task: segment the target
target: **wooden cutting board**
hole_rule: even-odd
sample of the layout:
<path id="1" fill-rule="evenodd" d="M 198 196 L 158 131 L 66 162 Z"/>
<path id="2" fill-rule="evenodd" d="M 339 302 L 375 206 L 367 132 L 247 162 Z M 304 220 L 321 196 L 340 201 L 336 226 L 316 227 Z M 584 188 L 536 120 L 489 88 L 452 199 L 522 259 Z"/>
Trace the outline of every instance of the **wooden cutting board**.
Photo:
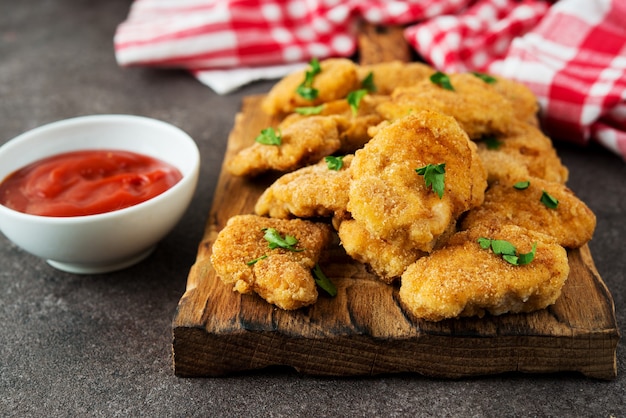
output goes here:
<path id="1" fill-rule="evenodd" d="M 220 281 L 210 263 L 211 245 L 231 215 L 252 213 L 257 199 L 274 178 L 249 180 L 232 176 L 222 167 L 204 235 L 199 247 L 196 261 L 189 273 L 186 290 L 179 303 L 173 323 L 173 359 L 175 375 L 184 377 L 219 376 L 277 365 L 290 366 L 302 373 L 318 375 L 351 376 L 412 372 L 428 376 L 448 378 L 494 374 L 513 371 L 535 373 L 574 371 L 593 378 L 612 379 L 617 375 L 616 350 L 619 338 L 612 297 L 596 270 L 588 246 L 569 252 L 570 276 L 557 303 L 545 310 L 529 314 L 511 314 L 443 321 L 436 323 L 413 320 L 405 314 L 398 301 L 398 288 L 380 282 L 367 272 L 363 266 L 349 258 L 338 245 L 321 267 L 338 288 L 337 296 L 332 298 L 321 295 L 316 305 L 296 311 L 282 311 L 254 295 L 240 295 Z M 260 111 L 261 95 L 245 98 L 230 135 L 224 161 L 228 160 L 240 149 L 251 144 L 260 130 L 278 122 Z M 385 35 L 387 40 L 390 33 L 375 31 L 372 36 Z M 386 48 L 373 49 L 384 55 Z"/>

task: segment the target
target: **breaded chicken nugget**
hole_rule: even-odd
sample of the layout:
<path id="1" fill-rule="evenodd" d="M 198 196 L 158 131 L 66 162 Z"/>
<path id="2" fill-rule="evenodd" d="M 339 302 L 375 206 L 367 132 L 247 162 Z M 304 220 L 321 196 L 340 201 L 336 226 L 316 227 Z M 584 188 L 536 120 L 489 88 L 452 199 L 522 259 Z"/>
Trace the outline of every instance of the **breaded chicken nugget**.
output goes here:
<path id="1" fill-rule="evenodd" d="M 399 119 L 384 128 L 362 149 L 356 152 L 350 168 L 352 179 L 349 191 L 348 210 L 356 221 L 360 223 L 375 237 L 391 242 L 399 242 L 425 252 L 431 251 L 437 239 L 461 213 L 482 203 L 486 184 L 486 173 L 478 157 L 475 144 L 471 141 L 453 118 L 434 111 L 420 111 Z M 445 181 L 441 197 L 427 185 L 427 179 L 417 173 L 418 168 L 445 163 Z"/>
<path id="2" fill-rule="evenodd" d="M 254 176 L 269 171 L 288 172 L 312 163 L 316 162 L 325 156 L 331 155 L 341 147 L 336 121 L 332 118 L 320 116 L 311 116 L 290 125 L 277 132 L 281 139 L 280 145 L 268 145 L 257 142 L 239 152 L 228 162 L 226 167 L 231 174 L 239 176 Z"/>
<path id="3" fill-rule="evenodd" d="M 491 84 L 494 88 L 499 93 L 512 103 L 515 116 L 519 120 L 537 126 L 538 122 L 539 105 L 536 97 L 532 91 L 526 86 L 516 81 L 497 76 L 492 76 L 496 81 Z"/>
<path id="4" fill-rule="evenodd" d="M 360 66 L 358 68 L 358 76 L 361 83 L 371 72 L 376 93 L 382 95 L 390 95 L 396 87 L 406 87 L 414 85 L 435 73 L 435 69 L 427 64 L 416 62 L 406 63 L 399 61 L 386 62 Z"/>
<path id="5" fill-rule="evenodd" d="M 367 94 L 361 100 L 355 113 L 346 99 L 337 100 L 325 103 L 321 107 L 320 111 L 314 115 L 333 117 L 337 125 L 341 146 L 338 153 L 352 153 L 361 147 L 371 139 L 368 133 L 369 128 L 378 124 L 383 121 L 382 117 L 376 111 L 376 106 L 384 101 L 389 100 L 388 96 L 383 96 Z M 297 113 L 293 113 L 286 116 L 280 124 L 279 128 L 284 129 L 288 126 L 305 118 L 311 117 L 311 115 L 304 115 Z"/>
<path id="6" fill-rule="evenodd" d="M 319 260 L 321 252 L 332 240 L 332 229 L 326 225 L 297 219 L 291 220 L 272 219 L 253 215 L 240 215 L 230 218 L 223 230 L 218 235 L 212 247 L 211 262 L 217 273 L 224 283 L 233 285 L 234 290 L 241 293 L 255 292 L 269 302 L 283 309 L 291 310 L 312 304 L 317 300 L 318 295 L 315 282 L 311 270 Z M 291 236 L 296 238 L 295 251 L 279 248 L 270 249 L 268 240 L 264 237 L 268 228 L 274 228 L 281 237 Z"/>
<path id="7" fill-rule="evenodd" d="M 357 73 L 357 65 L 348 59 L 342 58 L 331 58 L 319 62 L 320 70 L 313 78 L 311 87 L 318 91 L 317 97 L 313 99 L 307 99 L 297 93 L 297 89 L 305 80 L 305 73 L 311 70 L 310 66 L 305 69 L 289 74 L 279 81 L 270 91 L 264 99 L 261 105 L 263 111 L 270 115 L 277 115 L 283 113 L 292 113 L 296 107 L 312 106 L 346 97 L 349 92 L 357 89 L 361 86 Z"/>
<path id="8" fill-rule="evenodd" d="M 485 200 L 483 205 L 468 212 L 461 225 L 463 229 L 469 229 L 481 225 L 491 226 L 505 224 L 511 224 L 547 234 L 556 238 L 560 245 L 570 248 L 577 248 L 588 242 L 592 237 L 596 224 L 596 217 L 586 204 L 576 197 L 572 191 L 562 184 L 537 178 L 529 178 L 530 185 L 525 189 L 521 190 L 515 188 L 512 183 L 500 183 L 492 185 L 485 193 Z M 558 201 L 556 208 L 551 208 L 542 202 L 542 196 L 546 193 Z"/>
<path id="9" fill-rule="evenodd" d="M 524 122 L 517 121 L 511 125 L 510 132 L 501 137 L 493 138 L 495 144 L 487 140 L 477 142 L 479 155 L 488 173 L 488 180 L 490 184 L 497 181 L 504 182 L 509 182 L 530 177 L 536 177 L 565 184 L 569 174 L 567 168 L 563 165 L 554 148 L 551 140 L 541 132 L 539 128 Z"/>
<path id="10" fill-rule="evenodd" d="M 496 315 L 507 313 L 529 312 L 545 308 L 557 300 L 569 273 L 567 253 L 552 237 L 512 225 L 497 228 L 477 228 L 455 234 L 445 247 L 409 266 L 402 276 L 399 295 L 402 306 L 415 317 L 431 321 L 436 321 L 463 316 L 484 316 L 486 312 Z M 535 258 L 526 265 L 513 265 L 489 249 L 483 249 L 478 242 L 479 238 L 504 240 L 514 245 L 519 253 L 530 253 L 536 244 Z"/>
<path id="11" fill-rule="evenodd" d="M 400 277 L 406 268 L 422 257 L 428 255 L 428 253 L 408 245 L 386 241 L 376 237 L 369 233 L 366 228 L 354 220 L 343 220 L 338 227 L 338 233 L 342 246 L 350 257 L 364 264 L 383 282 L 390 284 Z M 454 230 L 455 223 L 451 223 L 447 233 L 441 234 L 437 239 L 438 244 L 445 243 Z M 433 246 L 437 248 L 437 243 Z"/>
<path id="12" fill-rule="evenodd" d="M 414 112 L 427 109 L 437 111 L 455 118 L 471 139 L 478 139 L 485 135 L 501 134 L 506 132 L 509 126 L 515 118 L 515 114 L 512 103 L 503 96 L 491 85 L 470 73 L 457 73 L 448 75 L 453 90 L 446 89 L 435 83 L 428 78 L 410 87 L 400 87 L 394 90 L 390 101 L 381 103 L 376 110 L 386 119 L 393 120 Z"/>
<path id="13" fill-rule="evenodd" d="M 330 169 L 327 162 L 324 158 L 315 165 L 308 166 L 282 176 L 266 189 L 257 201 L 254 212 L 258 215 L 268 215 L 273 218 L 289 218 L 296 217 L 305 218 L 333 216 L 337 211 L 345 211 L 347 206 L 350 177 L 348 169 L 354 155 L 347 155 L 340 158 L 343 166 L 339 169 Z"/>

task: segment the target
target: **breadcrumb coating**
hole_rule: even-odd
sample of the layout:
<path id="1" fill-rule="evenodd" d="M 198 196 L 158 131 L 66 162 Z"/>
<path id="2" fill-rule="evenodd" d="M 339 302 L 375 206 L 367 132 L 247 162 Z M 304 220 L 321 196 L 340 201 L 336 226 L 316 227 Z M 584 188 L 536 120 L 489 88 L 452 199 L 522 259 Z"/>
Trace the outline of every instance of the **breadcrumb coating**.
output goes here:
<path id="1" fill-rule="evenodd" d="M 348 192 L 350 180 L 349 168 L 353 155 L 342 156 L 343 167 L 338 170 L 329 169 L 325 158 L 314 165 L 308 166 L 282 176 L 266 189 L 257 201 L 254 212 L 258 215 L 268 215 L 273 218 L 287 218 L 298 217 L 302 218 L 325 217 L 331 217 L 337 212 L 346 210 L 348 199 Z"/>
<path id="2" fill-rule="evenodd" d="M 555 182 L 566 183 L 569 173 L 567 169 L 562 163 L 550 139 L 541 132 L 537 127 L 524 122 L 517 121 L 512 124 L 508 134 L 494 138 L 497 142 L 496 147 L 490 146 L 489 141 L 477 141 L 479 155 L 488 173 L 488 182 L 509 182 L 530 177 L 536 177 Z"/>
<path id="3" fill-rule="evenodd" d="M 469 229 L 479 225 L 497 225 L 512 224 L 553 236 L 563 246 L 569 248 L 579 248 L 592 238 L 596 224 L 596 217 L 589 207 L 577 197 L 572 191 L 562 184 L 537 178 L 526 178 L 531 183 L 527 189 L 519 190 L 513 187 L 513 183 L 500 183 L 492 185 L 485 193 L 485 200 L 481 207 L 470 210 L 462 223 L 462 229 Z M 544 191 L 559 201 L 555 209 L 547 207 L 541 200 Z"/>
<path id="4" fill-rule="evenodd" d="M 305 99 L 296 92 L 297 88 L 305 79 L 305 74 L 309 69 L 308 67 L 290 74 L 281 79 L 270 91 L 263 100 L 261 107 L 264 112 L 270 115 L 279 115 L 283 113 L 291 113 L 298 107 L 313 106 L 339 99 L 345 98 L 349 92 L 358 89 L 360 85 L 357 72 L 357 65 L 349 59 L 343 58 L 332 58 L 320 61 L 321 71 L 313 78 L 312 87 L 318 90 L 318 96 L 312 100 Z"/>
<path id="5" fill-rule="evenodd" d="M 394 120 L 413 112 L 418 112 L 422 110 L 431 110 L 440 112 L 455 118 L 471 139 L 478 139 L 486 135 L 501 134 L 507 132 L 507 128 L 515 119 L 515 114 L 512 103 L 499 93 L 492 85 L 469 73 L 457 73 L 448 75 L 454 90 L 448 90 L 434 83 L 430 79 L 426 79 L 412 86 L 395 88 L 390 101 L 381 103 L 376 110 L 387 120 Z"/>
<path id="6" fill-rule="evenodd" d="M 445 232 L 461 213 L 482 203 L 486 185 L 486 173 L 477 155 L 476 146 L 460 128 L 453 118 L 434 111 L 421 111 L 401 118 L 384 128 L 362 149 L 356 152 L 350 168 L 352 179 L 349 191 L 348 210 L 356 221 L 360 223 L 374 236 L 389 242 L 401 242 L 418 250 L 427 252 L 431 251 L 439 235 Z M 431 164 L 435 165 L 445 163 L 445 190 L 441 198 L 428 187 L 423 177 L 416 173 L 416 169 Z"/>
<path id="7" fill-rule="evenodd" d="M 315 303 L 318 295 L 314 279 L 310 271 L 318 262 L 323 249 L 332 242 L 332 229 L 327 225 L 298 219 L 286 220 L 267 218 L 254 215 L 238 215 L 229 219 L 224 229 L 220 231 L 212 247 L 211 262 L 218 275 L 224 283 L 232 285 L 234 290 L 242 294 L 254 292 L 269 302 L 285 310 L 292 310 Z M 282 236 L 291 235 L 297 239 L 296 248 L 300 251 L 292 251 L 281 248 L 269 249 L 268 241 L 264 238 L 265 228 L 275 228 Z"/>
<path id="8" fill-rule="evenodd" d="M 240 151 L 228 162 L 226 167 L 231 174 L 239 176 L 254 176 L 268 171 L 289 172 L 318 161 L 323 157 L 335 153 L 341 146 L 336 121 L 332 118 L 317 116 L 311 116 L 290 125 L 279 131 L 281 138 L 281 145 L 267 145 L 256 142 L 252 145 Z"/>
<path id="9" fill-rule="evenodd" d="M 424 63 L 416 62 L 405 63 L 400 61 L 390 61 L 368 65 L 358 66 L 358 77 L 362 82 L 371 72 L 373 76 L 373 82 L 376 88 L 375 93 L 381 95 L 389 95 L 398 87 L 406 87 L 414 85 L 429 77 L 437 71 L 434 68 Z"/>
<path id="10" fill-rule="evenodd" d="M 509 313 L 530 312 L 545 308 L 556 301 L 569 274 L 567 252 L 552 237 L 512 225 L 505 225 L 497 228 L 480 227 L 455 234 L 444 248 L 433 252 L 430 256 L 422 258 L 407 268 L 401 279 L 399 295 L 402 306 L 416 318 L 435 321 L 465 316 L 483 316 L 487 313 L 494 315 Z M 481 248 L 477 241 L 480 237 L 510 241 L 520 253 L 530 252 L 536 243 L 535 258 L 527 265 L 513 265 L 491 251 Z"/>

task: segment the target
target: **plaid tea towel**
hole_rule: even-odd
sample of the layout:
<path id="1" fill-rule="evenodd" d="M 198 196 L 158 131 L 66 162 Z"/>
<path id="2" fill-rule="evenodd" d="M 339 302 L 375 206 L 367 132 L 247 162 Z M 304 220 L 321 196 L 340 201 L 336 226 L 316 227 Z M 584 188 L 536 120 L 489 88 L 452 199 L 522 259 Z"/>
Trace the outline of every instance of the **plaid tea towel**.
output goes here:
<path id="1" fill-rule="evenodd" d="M 626 28 L 621 21 L 626 14 L 626 1 L 618 0 L 409 0 L 135 0 L 125 21 L 118 26 L 114 39 L 115 56 L 120 66 L 152 66 L 186 68 L 203 83 L 224 94 L 250 81 L 262 78 L 277 78 L 304 65 L 313 57 L 352 56 L 356 49 L 356 29 L 359 19 L 378 24 L 406 25 L 405 35 L 408 42 L 425 60 L 441 71 L 483 71 L 501 75 L 524 83 L 537 95 L 542 111 L 542 119 L 549 136 L 583 144 L 594 139 L 626 159 Z"/>

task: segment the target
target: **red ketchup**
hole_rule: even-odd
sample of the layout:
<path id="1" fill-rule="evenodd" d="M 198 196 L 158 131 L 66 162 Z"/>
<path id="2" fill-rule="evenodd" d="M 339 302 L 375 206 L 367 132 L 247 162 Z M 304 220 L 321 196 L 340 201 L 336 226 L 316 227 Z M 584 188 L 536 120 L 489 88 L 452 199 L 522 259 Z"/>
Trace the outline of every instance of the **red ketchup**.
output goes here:
<path id="1" fill-rule="evenodd" d="M 0 204 L 17 211 L 29 214 L 54 217 L 66 217 L 90 215 L 114 211 L 132 206 L 150 199 L 164 192 L 175 185 L 182 177 L 180 171 L 173 166 L 160 160 L 133 152 L 114 150 L 85 150 L 60 154 L 34 162 L 12 173 L 0 183 Z"/>

